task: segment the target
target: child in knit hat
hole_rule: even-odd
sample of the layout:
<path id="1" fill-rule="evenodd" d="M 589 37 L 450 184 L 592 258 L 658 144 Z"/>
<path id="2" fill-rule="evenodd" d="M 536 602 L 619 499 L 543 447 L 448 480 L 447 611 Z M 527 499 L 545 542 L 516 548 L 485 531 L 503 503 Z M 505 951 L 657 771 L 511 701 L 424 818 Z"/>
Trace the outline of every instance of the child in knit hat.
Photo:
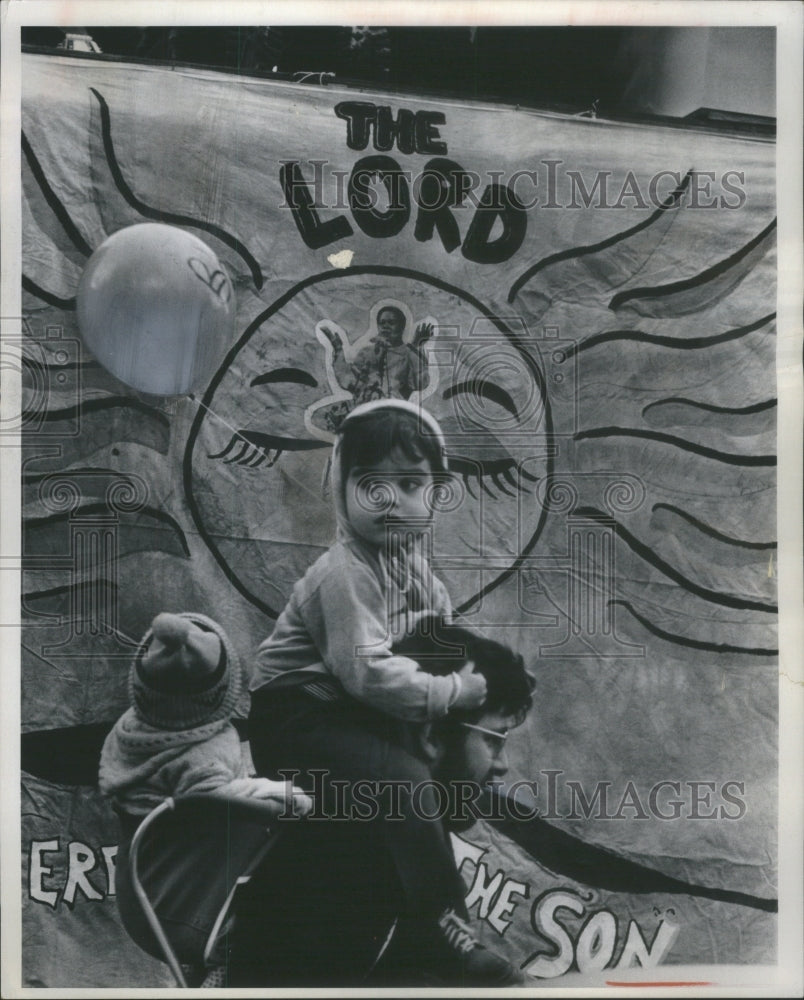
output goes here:
<path id="1" fill-rule="evenodd" d="M 238 733 L 231 720 L 240 692 L 240 669 L 228 637 L 214 621 L 196 613 L 158 614 L 141 643 L 128 677 L 131 706 L 111 729 L 102 749 L 99 773 L 99 790 L 111 799 L 120 820 L 123 837 L 118 847 L 116 889 L 118 910 L 124 927 L 135 942 L 158 958 L 162 954 L 139 902 L 128 859 L 131 839 L 143 817 L 167 798 L 200 793 L 222 793 L 259 799 L 271 815 L 302 816 L 312 809 L 312 799 L 289 783 L 248 776 Z M 208 965 L 224 965 L 230 918 L 221 926 L 217 937 L 211 937 L 223 902 L 209 886 L 220 888 L 221 881 L 204 874 L 211 854 L 202 829 L 194 837 L 165 835 L 151 842 L 141 858 L 140 874 L 178 960 L 195 965 L 206 942 L 204 957 Z M 255 855 L 254 827 L 243 831 L 233 824 L 226 843 L 213 848 L 221 851 L 225 889 L 229 891 L 229 876 L 239 875 L 238 864 Z"/>
<path id="2" fill-rule="evenodd" d="M 213 620 L 196 613 L 158 614 L 141 643 L 130 672 L 129 691 L 131 706 L 109 732 L 100 757 L 99 788 L 126 818 L 140 819 L 166 798 L 193 793 L 221 792 L 275 802 L 277 816 L 293 805 L 296 815 L 305 815 L 313 806 L 308 796 L 284 782 L 248 776 L 238 733 L 231 720 L 240 692 L 240 670 L 229 638 Z"/>

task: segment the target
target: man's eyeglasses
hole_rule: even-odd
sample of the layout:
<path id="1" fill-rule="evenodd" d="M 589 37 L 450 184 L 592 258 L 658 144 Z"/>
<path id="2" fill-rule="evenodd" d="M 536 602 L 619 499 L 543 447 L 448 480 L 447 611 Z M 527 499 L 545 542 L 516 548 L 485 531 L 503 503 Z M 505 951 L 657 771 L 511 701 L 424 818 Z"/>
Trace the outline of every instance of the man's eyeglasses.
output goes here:
<path id="1" fill-rule="evenodd" d="M 489 729 L 478 725 L 462 722 L 459 724 L 465 728 L 480 732 L 490 739 L 485 740 L 493 751 L 495 758 L 503 752 L 509 733 L 507 729 L 501 732 Z"/>

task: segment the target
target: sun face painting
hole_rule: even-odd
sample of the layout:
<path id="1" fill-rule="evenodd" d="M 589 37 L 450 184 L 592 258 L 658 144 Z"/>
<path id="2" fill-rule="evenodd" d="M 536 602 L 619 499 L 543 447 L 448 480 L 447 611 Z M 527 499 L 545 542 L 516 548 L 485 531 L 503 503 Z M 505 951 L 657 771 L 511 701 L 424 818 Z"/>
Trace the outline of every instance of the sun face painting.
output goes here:
<path id="1" fill-rule="evenodd" d="M 436 499 L 435 554 L 469 565 L 448 575 L 458 603 L 470 602 L 480 589 L 481 570 L 503 575 L 534 542 L 542 508 L 535 498 L 535 486 L 549 465 L 544 443 L 550 418 L 541 369 L 512 330 L 459 290 L 385 269 L 368 269 L 353 275 L 325 274 L 257 317 L 225 361 L 204 398 L 189 438 L 185 468 L 188 497 L 201 533 L 246 596 L 260 607 L 281 610 L 295 581 L 334 538 L 332 503 L 327 486 L 328 463 L 337 423 L 361 397 L 365 373 L 338 375 L 337 355 L 323 330 L 338 330 L 351 356 L 374 351 L 370 317 L 390 308 L 390 290 L 413 317 L 433 317 L 434 334 L 421 358 L 421 389 L 383 393 L 420 402 L 438 418 L 447 436 L 451 478 L 443 484 L 444 495 Z M 352 343 L 345 332 L 351 329 L 367 331 Z M 311 312 L 322 317 L 311 330 L 308 318 Z M 237 496 L 237 503 L 224 504 L 221 498 Z M 376 303 L 372 309 L 356 303 Z"/>

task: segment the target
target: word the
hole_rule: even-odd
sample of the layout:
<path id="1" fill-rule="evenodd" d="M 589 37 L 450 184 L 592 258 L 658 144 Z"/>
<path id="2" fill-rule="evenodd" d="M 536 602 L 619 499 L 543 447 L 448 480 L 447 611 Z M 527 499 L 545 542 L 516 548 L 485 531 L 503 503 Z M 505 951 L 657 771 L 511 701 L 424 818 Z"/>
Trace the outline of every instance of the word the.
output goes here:
<path id="1" fill-rule="evenodd" d="M 445 115 L 441 112 L 400 109 L 395 118 L 391 106 L 378 106 L 368 102 L 342 102 L 335 106 L 335 114 L 347 122 L 347 144 L 350 149 L 361 151 L 367 147 L 370 134 L 372 136 L 374 149 L 381 152 L 391 151 L 395 142 L 401 153 L 446 154 L 448 146 L 441 139 L 436 126 L 446 123 Z"/>

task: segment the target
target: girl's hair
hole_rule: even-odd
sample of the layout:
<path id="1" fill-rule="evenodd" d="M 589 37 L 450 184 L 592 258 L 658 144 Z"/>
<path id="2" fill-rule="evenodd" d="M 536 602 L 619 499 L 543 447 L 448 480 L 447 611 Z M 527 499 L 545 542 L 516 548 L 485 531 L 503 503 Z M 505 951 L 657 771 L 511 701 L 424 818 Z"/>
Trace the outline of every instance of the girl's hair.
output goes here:
<path id="1" fill-rule="evenodd" d="M 432 471 L 440 470 L 444 463 L 439 439 L 416 414 L 394 409 L 380 409 L 345 421 L 341 434 L 339 447 L 342 473 L 344 480 L 354 468 L 370 468 L 389 456 L 395 449 L 401 451 L 406 458 L 414 462 L 427 460 Z"/>

